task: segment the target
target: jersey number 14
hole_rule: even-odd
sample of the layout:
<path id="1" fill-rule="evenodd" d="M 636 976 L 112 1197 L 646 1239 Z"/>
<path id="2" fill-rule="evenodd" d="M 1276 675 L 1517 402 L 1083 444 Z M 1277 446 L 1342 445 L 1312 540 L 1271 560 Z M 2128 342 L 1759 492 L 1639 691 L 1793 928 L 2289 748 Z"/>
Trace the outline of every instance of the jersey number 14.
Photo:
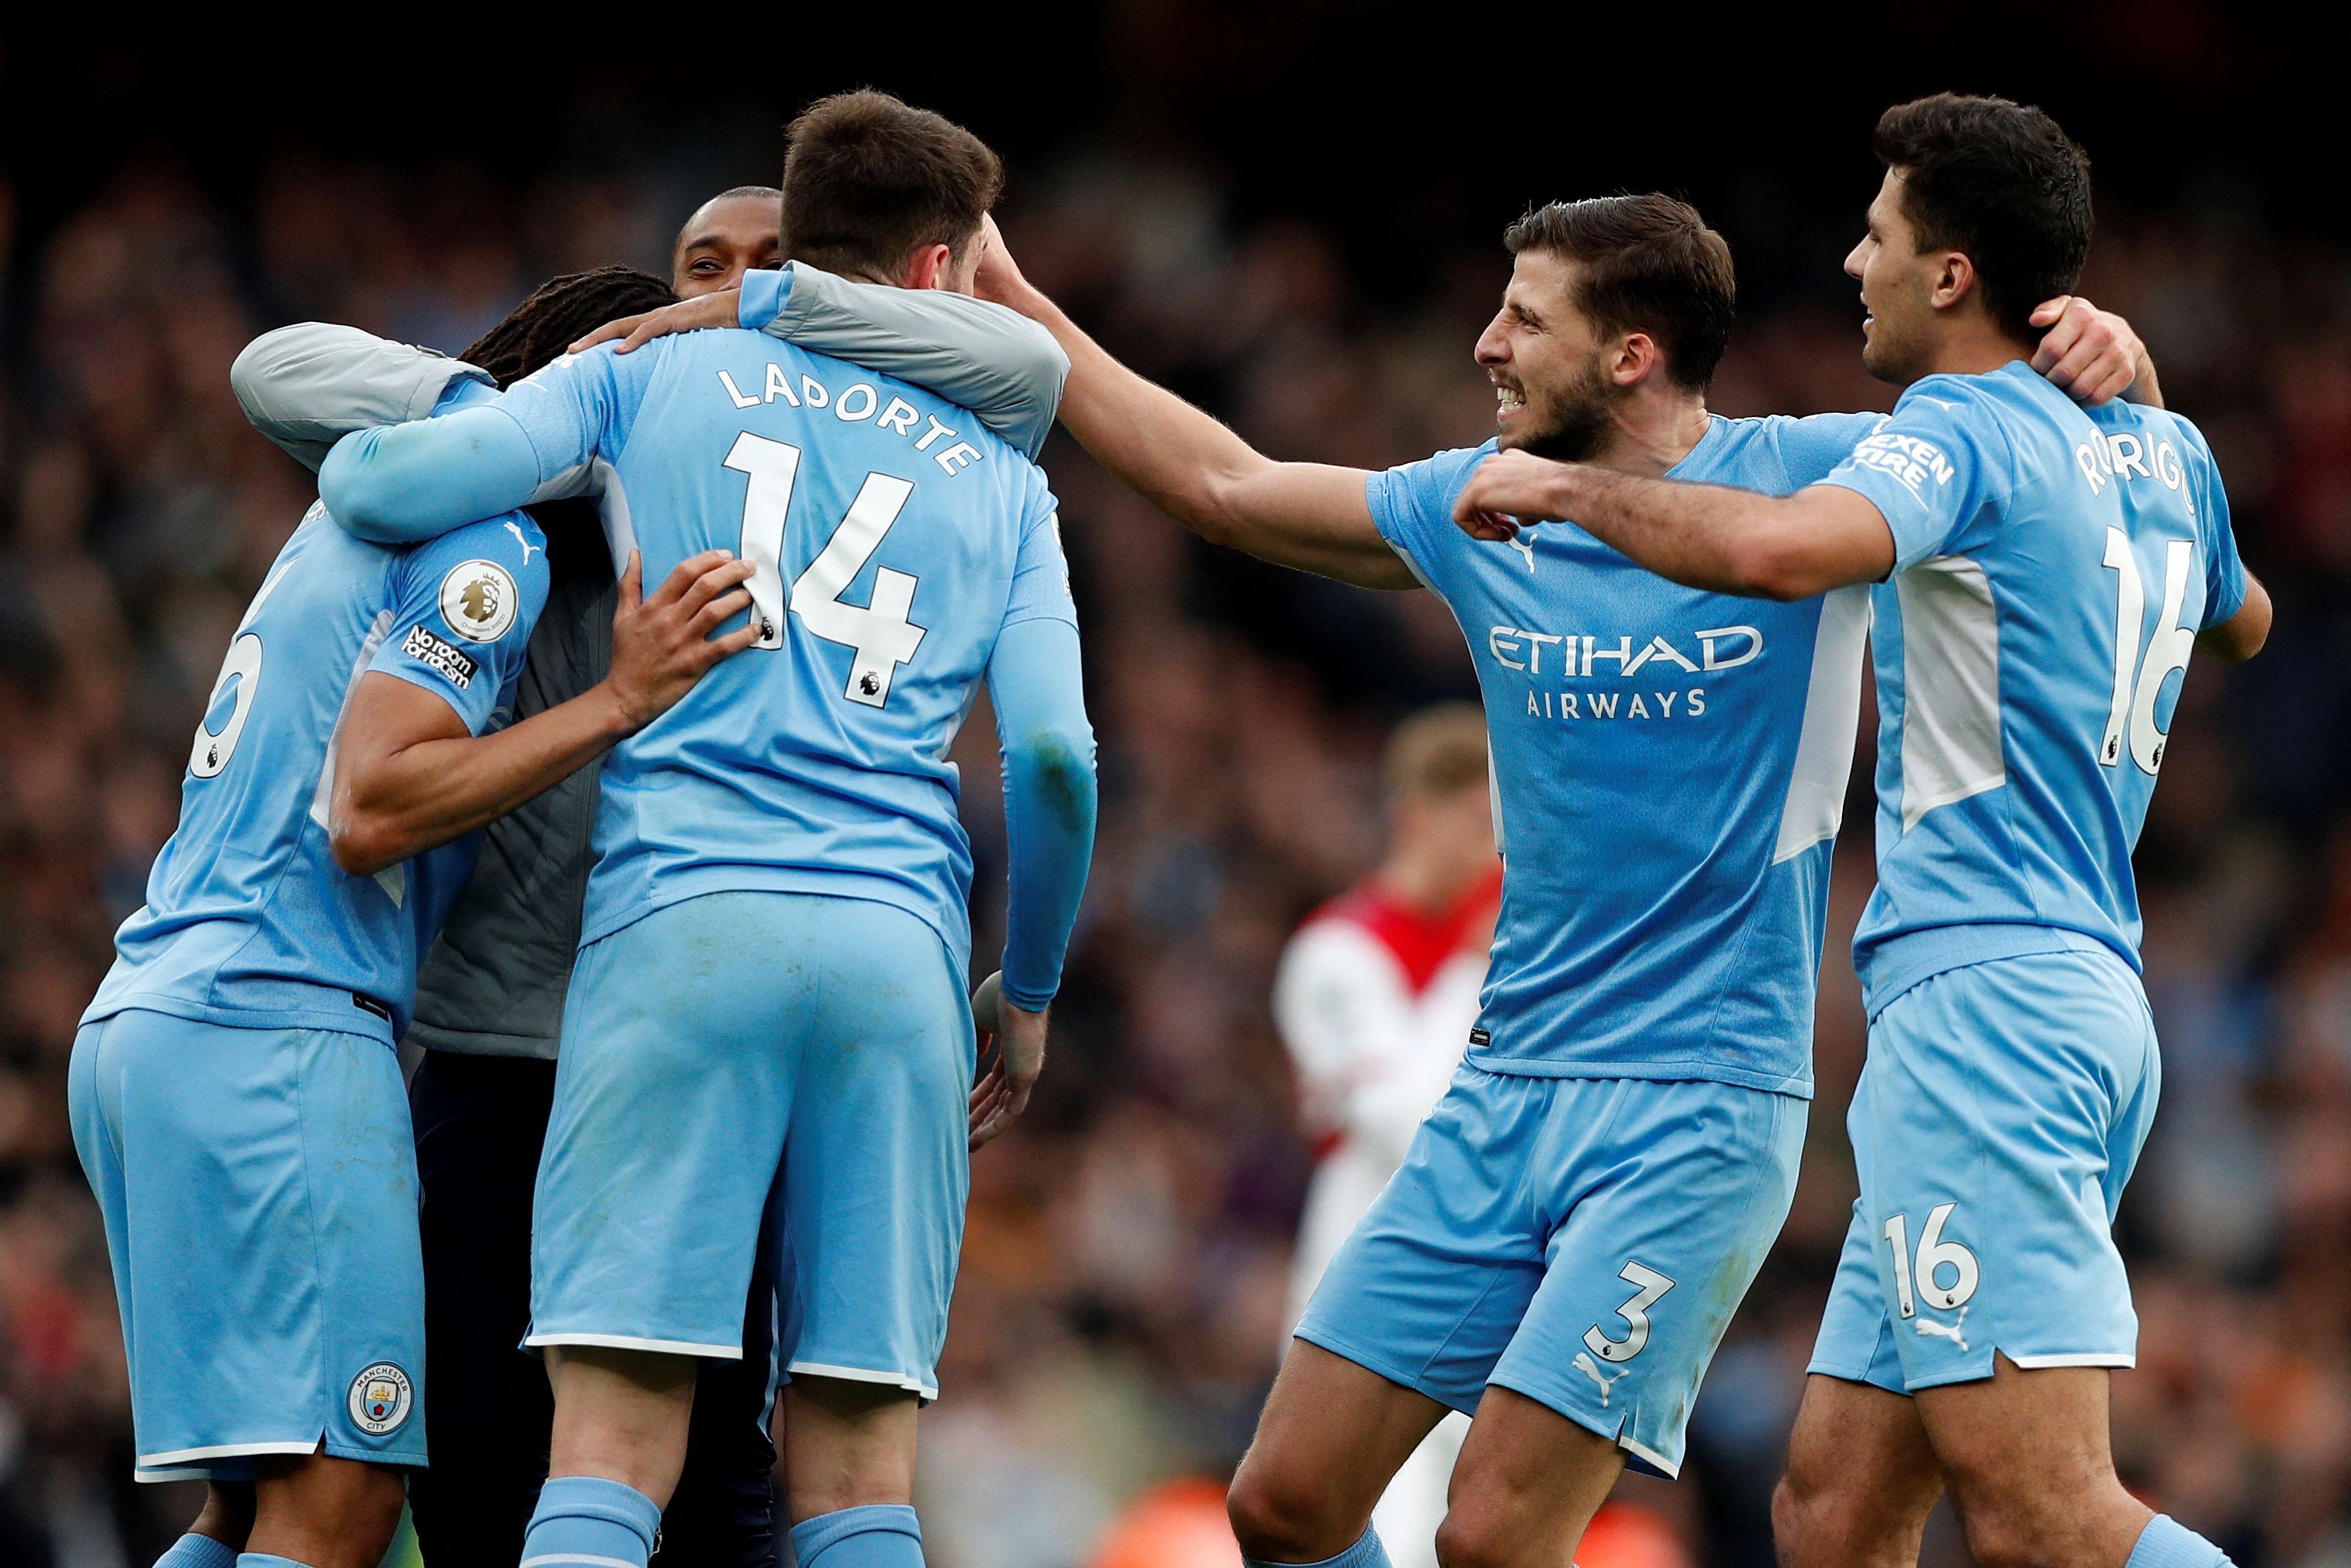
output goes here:
<path id="1" fill-rule="evenodd" d="M 2101 764 L 2118 768 L 2126 741 L 2136 766 L 2149 776 L 2158 772 L 2167 736 L 2157 725 L 2155 708 L 2168 675 L 2188 666 L 2196 632 L 2179 622 L 2196 549 L 2192 541 L 2174 539 L 2167 543 L 2163 604 L 2159 627 L 2140 658 L 2140 642 L 2147 600 L 2131 541 L 2122 528 L 2109 527 L 2103 565 L 2118 574 L 2115 671 L 2110 711 L 2098 752 Z"/>
<path id="2" fill-rule="evenodd" d="M 791 583 L 788 605 L 784 598 L 781 558 L 789 509 L 801 455 L 799 448 L 746 432 L 739 434 L 723 465 L 747 476 L 739 555 L 755 568 L 747 586 L 762 632 L 754 647 L 770 651 L 783 646 L 782 618 L 788 608 L 819 638 L 850 647 L 853 655 L 843 695 L 850 701 L 880 708 L 886 704 L 896 666 L 911 660 L 926 632 L 909 619 L 918 578 L 886 567 L 877 568 L 868 606 L 858 606 L 841 599 L 893 527 L 914 486 L 910 481 L 869 472 L 856 497 L 823 548 Z"/>

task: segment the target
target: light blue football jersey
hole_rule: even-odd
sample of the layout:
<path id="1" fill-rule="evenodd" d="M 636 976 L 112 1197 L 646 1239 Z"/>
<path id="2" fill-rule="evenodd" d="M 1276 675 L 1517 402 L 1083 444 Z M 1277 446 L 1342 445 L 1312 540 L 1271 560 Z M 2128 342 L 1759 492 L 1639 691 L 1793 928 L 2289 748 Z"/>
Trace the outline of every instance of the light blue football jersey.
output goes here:
<path id="1" fill-rule="evenodd" d="M 369 876 L 348 875 L 333 862 L 327 826 L 338 727 L 362 674 L 376 669 L 444 696 L 475 735 L 506 719 L 530 633 L 549 589 L 543 536 L 523 513 L 477 522 L 417 547 L 388 548 L 354 539 L 315 505 L 281 551 L 238 626 L 192 748 L 179 824 L 152 868 L 145 903 L 117 932 L 117 959 L 83 1019 L 87 1023 L 131 1008 L 250 1028 L 325 1028 L 394 1040 L 408 1023 L 419 957 L 463 884 L 476 844 L 471 836 Z"/>
<path id="2" fill-rule="evenodd" d="M 2140 918 L 2130 857 L 2144 821 L 2196 632 L 2234 616 L 2247 591 L 2223 489 L 2202 434 L 2179 414 L 2119 402 L 2085 411 L 2020 361 L 1984 375 L 1933 375 L 1915 383 L 1827 481 L 1866 496 L 1884 514 L 1897 544 L 1896 570 L 1875 591 L 1874 659 L 1881 718 L 1877 780 L 1878 885 L 1855 936 L 1855 956 L 1873 1012 L 1909 986 L 1941 970 L 2000 956 L 2091 946 L 2111 949 L 2137 968 Z"/>
<path id="3" fill-rule="evenodd" d="M 692 554 L 724 547 L 758 566 L 749 585 L 765 634 L 756 647 L 718 664 L 674 707 L 615 749 L 606 760 L 581 942 L 592 942 L 661 906 L 709 892 L 765 889 L 867 898 L 894 904 L 929 923 L 956 955 L 967 954 L 971 851 L 957 815 L 958 775 L 946 756 L 1005 628 L 1035 619 L 1076 622 L 1053 500 L 1040 469 L 958 407 L 909 383 L 754 332 L 728 329 L 664 337 L 624 357 L 607 347 L 560 360 L 508 390 L 494 406 L 517 421 L 535 455 L 542 490 L 573 486 L 582 466 L 597 466 L 616 559 L 635 548 L 650 587 Z"/>
<path id="4" fill-rule="evenodd" d="M 1813 1017 L 1831 854 L 1855 746 L 1869 600 L 1862 588 L 1785 605 L 1689 590 L 1653 575 L 1571 523 L 1541 524 L 1507 544 L 1473 540 L 1452 522 L 1451 504 L 1491 443 L 1373 476 L 1368 497 L 1381 532 L 1453 611 L 1468 640 L 1487 712 L 1499 836 L 1506 866 L 1501 912 L 1468 1061 L 1494 1073 L 1714 1081 L 1809 1096 Z M 1823 477 L 1876 421 L 1872 414 L 1717 420 L 1670 476 L 1784 495 Z"/>

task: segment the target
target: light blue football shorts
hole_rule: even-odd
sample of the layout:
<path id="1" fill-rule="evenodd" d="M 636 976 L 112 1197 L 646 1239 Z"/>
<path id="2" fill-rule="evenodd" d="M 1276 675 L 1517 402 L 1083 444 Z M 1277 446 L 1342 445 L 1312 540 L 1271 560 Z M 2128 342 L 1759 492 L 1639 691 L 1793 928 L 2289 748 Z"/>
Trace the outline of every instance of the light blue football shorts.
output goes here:
<path id="1" fill-rule="evenodd" d="M 581 949 L 567 1002 L 553 1113 L 539 1166 L 534 1211 L 530 1345 L 603 1345 L 729 1360 L 741 1355 L 744 1304 L 757 1247 L 776 1249 L 779 1358 L 788 1373 L 887 1384 L 935 1399 L 935 1364 L 943 1345 L 968 1189 L 967 1115 L 977 1043 L 960 966 L 927 923 L 879 901 L 774 892 L 717 892 L 664 906 Z"/>
<path id="2" fill-rule="evenodd" d="M 396 1466 L 424 1465 L 423 1278 L 412 1124 L 396 1053 L 380 1040 L 338 1031 L 233 1027 L 130 1009 L 80 1028 L 69 1062 L 68 1103 L 76 1146 L 102 1212 L 130 1366 L 139 1479 L 251 1479 L 253 1457 L 313 1453 Z"/>
<path id="3" fill-rule="evenodd" d="M 1847 1118 L 1861 1187 L 1810 1371 L 1901 1392 L 1991 1376 L 1996 1350 L 2021 1367 L 2133 1365 L 2137 1327 L 2123 1262 L 2110 1234 L 2111 1220 L 2155 1115 L 2161 1077 L 2157 1039 L 2138 977 L 2113 954 L 2065 952 L 2000 958 L 1937 974 L 1897 995 L 1871 1019 L 1868 1057 Z"/>
<path id="4" fill-rule="evenodd" d="M 1636 1467 L 1672 1476 L 1681 1466 L 1687 1414 L 1729 1322 L 1780 1230 L 1792 1197 L 1807 1117 L 1807 1100 L 1713 1082 L 1503 1076 L 1465 1064 L 1415 1139 L 1405 1163 L 1332 1260 L 1296 1330 L 1297 1336 L 1461 1411 L 1473 1413 L 1487 1385 L 1511 1389 L 1620 1444 Z"/>

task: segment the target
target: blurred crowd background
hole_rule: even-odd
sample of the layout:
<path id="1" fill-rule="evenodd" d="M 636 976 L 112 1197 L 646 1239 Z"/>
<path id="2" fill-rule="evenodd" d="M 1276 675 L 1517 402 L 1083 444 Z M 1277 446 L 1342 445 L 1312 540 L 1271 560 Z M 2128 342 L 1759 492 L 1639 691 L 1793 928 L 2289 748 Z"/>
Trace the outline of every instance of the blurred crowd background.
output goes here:
<path id="1" fill-rule="evenodd" d="M 2168 400 L 2212 436 L 2247 559 L 2278 596 L 2278 633 L 2252 666 L 2191 672 L 2140 857 L 2148 981 L 2167 1052 L 2163 1113 L 2120 1220 L 2144 1324 L 2139 1365 L 2116 1378 L 2116 1437 L 2126 1479 L 2252 1567 L 2351 1564 L 2351 273 L 2342 215 L 2301 205 L 2293 50 L 2197 5 L 2094 6 L 2043 28 L 2043 59 L 2000 68 L 1999 35 L 2031 14 L 1994 5 L 1972 42 L 1901 30 L 1822 57 L 1884 67 L 1784 86 L 1736 69 L 1760 37 L 1723 35 L 1701 70 L 1667 56 L 1625 78 L 1590 56 L 1640 38 L 1545 38 L 1492 59 L 1408 8 L 1070 6 L 898 71 L 849 46 L 810 55 L 746 101 L 714 107 L 689 51 L 643 66 L 653 87 L 624 90 L 591 50 L 483 68 L 392 53 L 357 84 L 279 71 L 212 37 L 183 57 L 0 36 L 0 1563 L 142 1568 L 194 1511 L 190 1489 L 133 1486 L 123 1361 L 99 1224 L 68 1140 L 63 1075 L 76 1022 L 174 817 L 188 739 L 237 616 L 312 495 L 308 476 L 248 430 L 227 388 L 230 358 L 258 329 L 316 317 L 456 350 L 550 273 L 622 259 L 664 272 L 671 232 L 706 193 L 775 174 L 780 122 L 810 95 L 869 79 L 957 114 L 1008 153 L 1006 229 L 1026 268 L 1133 364 L 1217 411 L 1270 454 L 1378 467 L 1484 439 L 1492 400 L 1468 353 L 1507 275 L 1498 231 L 1526 200 L 1664 184 L 1698 199 L 1740 258 L 1743 326 L 1711 396 L 1724 414 L 1891 406 L 1858 367 L 1857 308 L 1836 267 L 1876 181 L 1865 133 L 1884 103 L 1939 86 L 1997 87 L 2049 104 L 2098 161 L 2103 209 L 2085 293 L 2130 315 L 2157 354 Z M 1042 1096 L 1017 1134 L 980 1158 L 940 1403 L 924 1417 L 922 1505 L 941 1568 L 1081 1568 L 1152 1488 L 1222 1480 L 1244 1447 L 1279 1351 L 1289 1246 L 1311 1163 L 1266 997 L 1280 948 L 1305 912 L 1365 872 L 1381 846 L 1378 751 L 1401 714 L 1475 690 L 1458 628 L 1429 594 L 1368 595 L 1200 547 L 1059 439 L 1049 452 L 1083 617 L 1104 788 L 1101 844 Z M 1626 1498 L 1664 1527 L 1657 1563 L 1769 1564 L 1767 1500 L 1854 1186 L 1841 1117 L 1865 1050 L 1845 938 L 1872 883 L 1865 732 L 1842 841 L 1818 1032 L 1819 1092 L 1795 1214 L 1706 1386 L 1683 1483 L 1627 1483 Z M 998 936 L 1002 846 L 989 727 L 975 722 L 959 748 L 981 871 L 980 954 Z M 1929 1537 L 1931 1563 L 1966 1561 L 1948 1521 Z"/>

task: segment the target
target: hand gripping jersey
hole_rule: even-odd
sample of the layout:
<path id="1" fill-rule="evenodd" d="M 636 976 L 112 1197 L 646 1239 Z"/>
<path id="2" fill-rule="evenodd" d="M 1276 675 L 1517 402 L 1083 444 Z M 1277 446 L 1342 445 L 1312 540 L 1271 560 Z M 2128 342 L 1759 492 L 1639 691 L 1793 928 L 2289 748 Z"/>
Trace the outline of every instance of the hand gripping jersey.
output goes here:
<path id="1" fill-rule="evenodd" d="M 1855 937 L 1856 959 L 1873 1013 L 1910 985 L 1942 970 L 1991 958 L 2076 948 L 2110 949 L 2137 968 L 2140 923 L 2130 857 L 2144 820 L 2196 632 L 2234 616 L 2246 591 L 2223 491 L 2201 433 L 2177 414 L 2123 402 L 2085 411 L 2019 361 L 1986 375 L 1934 375 L 1917 382 L 1827 481 L 1865 495 L 1884 514 L 1898 546 L 1895 572 L 1876 589 L 1876 673 L 1881 717 L 1877 789 L 1878 883 Z"/>
<path id="2" fill-rule="evenodd" d="M 1570 523 L 1542 524 L 1507 544 L 1473 540 L 1452 522 L 1450 505 L 1492 443 L 1374 476 L 1368 497 L 1381 532 L 1454 612 L 1469 642 L 1486 708 L 1505 883 L 1492 960 L 1467 1061 L 1491 1072 L 1544 1076 L 1708 1080 L 1801 1095 L 1811 1094 L 1810 1041 L 1829 866 L 1855 741 L 1868 597 L 1857 588 L 1789 605 L 1702 592 L 1656 578 Z M 1670 476 L 1784 495 L 1823 477 L 1876 421 L 1866 414 L 1717 420 Z"/>
<path id="3" fill-rule="evenodd" d="M 132 1008 L 243 1027 L 329 1029 L 392 1040 L 409 1022 L 418 958 L 469 871 L 475 841 L 461 840 L 366 877 L 348 875 L 332 861 L 328 825 L 337 732 L 350 695 L 365 672 L 381 671 L 444 696 L 475 734 L 503 722 L 527 643 L 548 591 L 544 540 L 535 523 L 519 513 L 472 524 L 420 547 L 387 548 L 357 541 L 315 505 L 277 559 L 238 627 L 193 745 L 179 824 L 152 869 L 145 904 L 117 932 L 118 959 L 83 1018 L 88 1023 Z"/>
<path id="4" fill-rule="evenodd" d="M 325 493 L 356 497 L 355 516 L 423 529 L 479 510 L 478 496 L 567 493 L 595 469 L 617 557 L 639 549 L 648 585 L 695 553 L 723 546 L 759 568 L 749 585 L 763 633 L 756 648 L 719 664 L 679 704 L 607 758 L 581 940 L 590 944 L 660 907 L 711 892 L 762 889 L 872 899 L 898 905 L 931 925 L 956 954 L 968 953 L 969 846 L 956 815 L 956 772 L 945 756 L 1004 632 L 1031 621 L 1075 624 L 1053 501 L 1040 469 L 957 407 L 909 383 L 743 329 L 666 336 L 624 357 L 606 348 L 558 361 L 460 422 L 442 421 L 369 433 L 339 445 L 320 474 Z M 1008 946 L 1006 992 L 1027 1006 L 1050 997 L 1092 829 L 1090 757 L 1069 756 L 1060 768 L 1074 787 L 1045 795 L 1045 821 L 1013 823 L 1017 863 L 1027 838 L 1073 845 L 1050 930 L 1025 943 L 1018 908 Z"/>

